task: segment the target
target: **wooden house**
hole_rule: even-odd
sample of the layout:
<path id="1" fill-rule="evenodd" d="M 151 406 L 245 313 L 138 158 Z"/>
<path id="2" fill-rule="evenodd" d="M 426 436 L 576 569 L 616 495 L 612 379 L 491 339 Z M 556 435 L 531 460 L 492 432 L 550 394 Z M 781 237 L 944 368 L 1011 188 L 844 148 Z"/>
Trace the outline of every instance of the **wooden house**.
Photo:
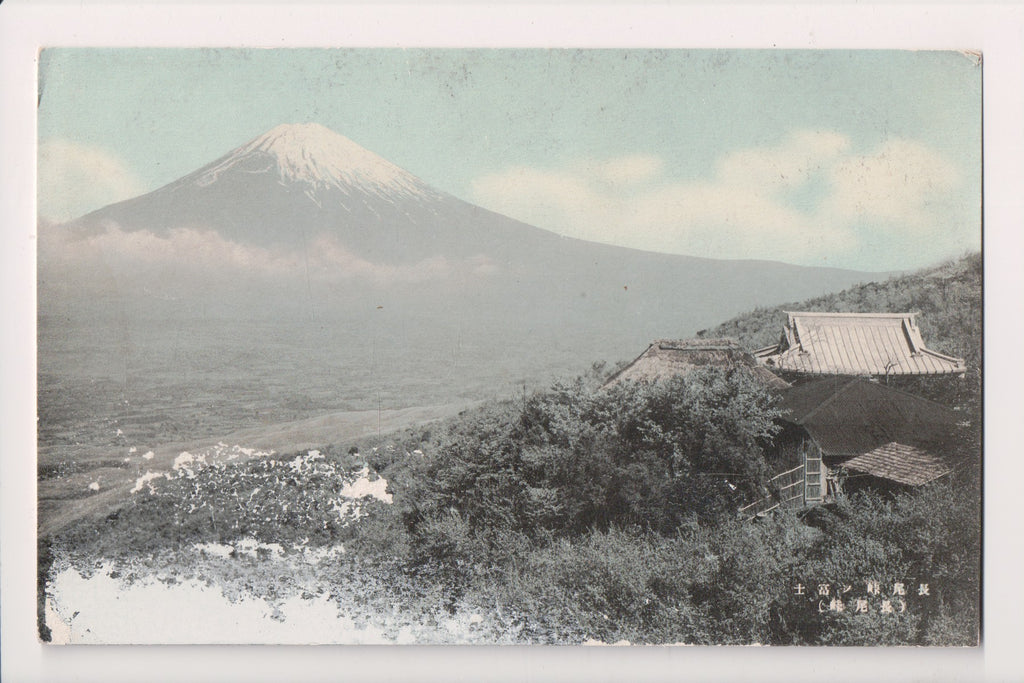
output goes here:
<path id="1" fill-rule="evenodd" d="M 963 375 L 966 369 L 964 360 L 930 350 L 925 345 L 914 313 L 878 313 L 788 312 L 788 320 L 778 344 L 755 351 L 754 356 L 767 367 L 780 372 L 806 376 L 836 375 L 885 377 L 912 375 Z"/>
<path id="2" fill-rule="evenodd" d="M 797 507 L 829 501 L 847 489 L 860 487 L 870 480 L 887 488 L 921 485 L 950 472 L 950 457 L 956 441 L 957 419 L 953 411 L 939 404 L 874 381 L 848 377 L 832 377 L 794 385 L 782 394 L 780 428 L 766 455 L 775 470 L 782 472 L 771 481 L 771 496 L 744 507 L 743 512 L 751 516 L 778 506 Z"/>
<path id="3" fill-rule="evenodd" d="M 657 381 L 676 376 L 685 376 L 697 368 L 711 366 L 738 370 L 745 373 L 774 389 L 786 389 L 789 384 L 758 363 L 752 354 L 744 349 L 733 339 L 716 339 L 662 340 L 653 341 L 644 352 L 628 365 L 611 376 L 604 385 L 605 389 L 621 382 L 638 381 Z"/>

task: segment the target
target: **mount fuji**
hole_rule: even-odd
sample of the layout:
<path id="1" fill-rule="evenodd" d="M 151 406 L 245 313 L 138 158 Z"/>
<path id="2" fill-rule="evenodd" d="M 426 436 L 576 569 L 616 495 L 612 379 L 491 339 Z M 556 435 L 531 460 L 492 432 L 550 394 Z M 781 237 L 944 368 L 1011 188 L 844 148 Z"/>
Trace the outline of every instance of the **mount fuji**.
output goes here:
<path id="1" fill-rule="evenodd" d="M 518 372 L 550 362 L 553 348 L 580 362 L 630 358 L 654 338 L 684 337 L 751 308 L 800 300 L 877 277 L 873 274 L 762 261 L 727 261 L 640 251 L 568 238 L 487 210 L 446 193 L 327 128 L 313 124 L 280 125 L 192 173 L 147 194 L 110 205 L 65 224 L 39 227 L 39 311 L 41 318 L 78 319 L 95 328 L 101 319 L 175 321 L 179 329 L 197 329 L 208 319 L 287 321 L 291 329 L 372 329 L 377 351 L 388 339 L 398 354 L 432 345 L 441 358 L 450 344 L 465 354 L 464 371 L 474 366 L 473 349 L 516 360 Z"/>
<path id="2" fill-rule="evenodd" d="M 319 124 L 287 124 L 276 127 L 217 160 L 154 192 L 100 209 L 77 221 L 92 234 L 114 225 L 130 230 L 146 230 L 162 236 L 179 227 L 210 230 L 230 241 L 266 248 L 297 248 L 319 237 L 334 237 L 349 253 L 376 264 L 400 264 L 420 261 L 426 256 L 462 257 L 508 250 L 519 240 L 551 240 L 557 236 L 489 212 L 437 190 L 410 173 Z"/>

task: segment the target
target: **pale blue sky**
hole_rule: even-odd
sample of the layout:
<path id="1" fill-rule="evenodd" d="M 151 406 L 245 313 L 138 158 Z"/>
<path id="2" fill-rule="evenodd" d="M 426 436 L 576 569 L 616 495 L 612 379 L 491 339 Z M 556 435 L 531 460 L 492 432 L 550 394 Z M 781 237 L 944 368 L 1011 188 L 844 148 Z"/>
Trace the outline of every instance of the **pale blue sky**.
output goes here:
<path id="1" fill-rule="evenodd" d="M 452 194 L 560 233 L 641 248 L 726 258 L 759 258 L 877 270 L 922 266 L 980 245 L 980 149 L 981 69 L 972 58 L 953 52 L 596 50 L 265 50 L 58 49 L 43 52 L 40 67 L 40 214 L 63 220 L 109 202 L 154 189 L 189 172 L 280 123 L 317 121 Z"/>

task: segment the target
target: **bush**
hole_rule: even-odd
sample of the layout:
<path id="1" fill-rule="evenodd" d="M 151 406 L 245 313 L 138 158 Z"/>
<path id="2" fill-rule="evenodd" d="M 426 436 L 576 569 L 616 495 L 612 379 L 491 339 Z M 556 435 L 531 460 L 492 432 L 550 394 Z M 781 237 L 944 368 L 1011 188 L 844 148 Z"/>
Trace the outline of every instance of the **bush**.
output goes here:
<path id="1" fill-rule="evenodd" d="M 856 645 L 936 644 L 949 645 L 977 644 L 979 635 L 980 561 L 980 525 L 977 496 L 969 481 L 957 477 L 887 498 L 874 494 L 861 494 L 816 514 L 824 533 L 803 553 L 794 576 L 810 586 L 819 583 L 850 587 L 843 612 L 830 610 L 818 615 L 811 604 L 791 602 L 786 628 L 779 628 L 773 637 L 778 641 Z M 868 594 L 865 582 L 877 581 L 882 594 Z M 902 583 L 907 594 L 901 605 L 895 592 L 895 584 Z M 865 612 L 856 612 L 856 599 L 866 600 Z M 891 613 L 882 613 L 882 600 L 890 600 Z M 922 584 L 927 585 L 927 594 L 918 594 Z"/>
<path id="2" fill-rule="evenodd" d="M 475 597 L 481 603 L 495 605 L 495 612 L 510 616 L 509 628 L 519 627 L 521 637 L 529 642 L 577 643 L 592 639 L 610 643 L 625 640 L 636 643 L 693 642 L 706 622 L 706 615 L 694 607 L 689 595 L 689 586 L 709 570 L 705 553 L 695 552 L 689 542 L 681 537 L 667 538 L 637 528 L 625 529 L 612 527 L 606 531 L 594 531 L 574 539 L 564 538 L 504 566 L 501 572 L 478 584 Z"/>
<path id="3" fill-rule="evenodd" d="M 442 552 L 466 546 L 467 538 L 493 551 L 492 532 L 521 534 L 535 541 L 549 537 L 568 537 L 615 526 L 635 526 L 670 534 L 692 514 L 705 521 L 729 518 L 748 496 L 763 491 L 768 471 L 759 444 L 774 432 L 774 398 L 765 388 L 744 374 L 708 368 L 669 381 L 620 385 L 601 391 L 585 378 L 556 385 L 551 391 L 528 398 L 521 407 L 505 402 L 474 413 L 453 424 L 430 450 L 431 456 L 409 466 L 395 481 L 408 527 L 418 539 Z M 444 528 L 459 536 L 450 544 L 440 543 L 437 536 Z"/>

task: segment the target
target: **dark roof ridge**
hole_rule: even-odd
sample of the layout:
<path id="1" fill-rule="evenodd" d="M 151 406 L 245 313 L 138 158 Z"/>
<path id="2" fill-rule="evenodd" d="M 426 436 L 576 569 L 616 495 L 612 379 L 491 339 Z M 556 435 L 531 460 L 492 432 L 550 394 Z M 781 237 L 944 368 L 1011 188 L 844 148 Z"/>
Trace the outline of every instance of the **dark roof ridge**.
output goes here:
<path id="1" fill-rule="evenodd" d="M 879 386 L 885 386 L 889 390 L 901 394 L 910 398 L 930 404 L 951 413 L 955 412 L 952 408 L 936 401 L 919 395 L 887 384 L 883 385 Z M 861 380 L 869 383 L 873 383 L 866 380 Z M 862 378 L 854 378 L 858 380 Z"/>
<path id="2" fill-rule="evenodd" d="M 646 349 L 629 363 L 618 370 L 605 380 L 601 387 L 604 388 L 610 386 L 621 375 L 628 369 L 633 366 L 636 362 L 650 351 L 650 349 L 658 342 L 656 341 L 650 344 Z"/>
<path id="3" fill-rule="evenodd" d="M 934 406 L 952 414 L 956 414 L 953 409 L 943 404 L 933 400 L 887 384 L 883 384 L 859 377 L 843 375 L 834 375 L 830 377 L 824 377 L 793 388 L 832 381 L 836 378 L 846 377 L 846 381 L 839 387 L 825 400 L 797 421 L 801 425 L 812 417 L 819 411 L 835 400 L 848 389 L 856 383 L 861 383 L 868 385 L 884 386 L 888 390 L 902 395 Z"/>
<path id="4" fill-rule="evenodd" d="M 859 378 L 846 376 L 846 381 L 839 387 L 826 399 L 820 403 L 812 410 L 800 418 L 798 418 L 798 424 L 802 424 L 811 418 L 821 410 L 835 400 L 839 395 L 843 393 L 852 385 L 859 380 Z M 820 382 L 825 382 L 832 381 L 832 378 L 823 378 Z M 835 374 L 834 378 L 840 378 L 845 376 Z"/>

